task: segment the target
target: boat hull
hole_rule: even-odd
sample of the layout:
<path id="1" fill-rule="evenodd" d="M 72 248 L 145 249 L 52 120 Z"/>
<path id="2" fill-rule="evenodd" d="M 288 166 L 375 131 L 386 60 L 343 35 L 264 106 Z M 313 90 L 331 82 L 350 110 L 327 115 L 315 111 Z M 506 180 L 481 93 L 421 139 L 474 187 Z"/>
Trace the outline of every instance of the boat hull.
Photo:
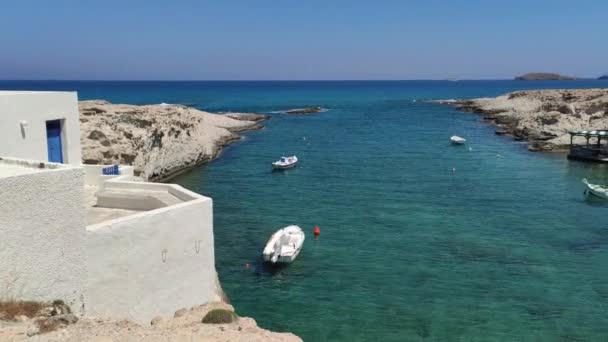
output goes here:
<path id="1" fill-rule="evenodd" d="M 282 264 L 291 263 L 296 259 L 300 252 L 302 248 L 301 246 L 297 248 L 293 255 L 287 256 L 281 256 L 274 262 L 271 260 L 273 255 L 263 254 L 263 261 L 268 263 L 277 264 Z"/>
<path id="2" fill-rule="evenodd" d="M 608 200 L 608 188 L 605 188 L 599 185 L 588 183 L 586 179 L 584 179 L 583 182 L 586 186 L 586 188 L 585 193 L 603 199 Z"/>
<path id="3" fill-rule="evenodd" d="M 294 163 L 285 165 L 277 165 L 273 163 L 272 165 L 273 169 L 278 170 L 289 169 L 295 167 L 297 164 L 297 162 Z"/>
<path id="4" fill-rule="evenodd" d="M 452 136 L 450 139 L 452 143 L 453 144 L 458 145 L 462 145 L 466 143 L 466 139 L 456 136 Z"/>
<path id="5" fill-rule="evenodd" d="M 276 170 L 280 170 L 292 168 L 296 166 L 298 162 L 298 158 L 294 155 L 295 156 L 287 157 L 282 157 L 281 160 L 272 163 L 272 167 Z"/>
<path id="6" fill-rule="evenodd" d="M 293 262 L 297 257 L 301 251 L 306 236 L 299 226 L 292 225 L 281 229 L 276 232 L 271 236 L 266 245 L 262 254 L 263 261 L 273 264 L 285 264 Z"/>

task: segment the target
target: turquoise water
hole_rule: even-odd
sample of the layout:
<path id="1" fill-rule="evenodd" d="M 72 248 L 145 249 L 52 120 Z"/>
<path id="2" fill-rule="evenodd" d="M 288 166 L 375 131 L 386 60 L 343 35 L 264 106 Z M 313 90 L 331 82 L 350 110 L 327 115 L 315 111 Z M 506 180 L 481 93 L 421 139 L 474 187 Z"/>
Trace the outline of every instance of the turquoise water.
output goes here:
<path id="1" fill-rule="evenodd" d="M 280 331 L 292 331 L 308 341 L 598 341 L 608 340 L 608 203 L 584 200 L 581 177 L 608 183 L 608 167 L 567 161 L 563 155 L 528 152 L 525 145 L 497 135 L 477 116 L 419 100 L 487 96 L 525 88 L 606 87 L 608 82 L 592 81 L 547 82 L 478 81 L 447 82 L 411 81 L 403 82 L 147 82 L 0 82 L 0 88 L 51 89 L 78 89 L 81 98 L 99 98 L 128 103 L 185 103 L 209 110 L 268 112 L 317 104 L 331 110 L 314 116 L 289 116 L 274 114 L 264 130 L 248 133 L 244 139 L 226 149 L 219 159 L 186 173 L 173 181 L 214 198 L 217 267 L 225 291 L 241 315 L 254 317 L 262 327 Z M 277 270 L 260 264 L 260 252 L 272 231 L 292 223 L 302 226 L 308 235 L 302 252 L 294 264 Z M 302 162 L 296 169 L 272 173 L 268 164 L 284 154 L 297 154 Z M 467 138 L 468 146 L 451 146 L 448 139 L 453 133 Z M 316 242 L 311 233 L 316 224 L 322 231 Z"/>

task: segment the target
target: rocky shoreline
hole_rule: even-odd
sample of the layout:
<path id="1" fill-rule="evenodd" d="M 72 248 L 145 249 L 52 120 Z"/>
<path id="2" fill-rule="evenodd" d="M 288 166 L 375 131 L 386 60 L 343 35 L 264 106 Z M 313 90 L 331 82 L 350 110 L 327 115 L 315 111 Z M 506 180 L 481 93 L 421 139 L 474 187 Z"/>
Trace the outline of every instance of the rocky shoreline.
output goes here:
<path id="1" fill-rule="evenodd" d="M 215 302 L 190 308 L 177 310 L 173 317 L 156 317 L 150 322 L 150 326 L 142 326 L 127 320 L 120 320 L 108 318 L 78 318 L 68 312 L 53 312 L 55 305 L 49 307 L 51 311 L 43 309 L 38 313 L 28 313 L 30 317 L 23 315 L 9 319 L 0 319 L 0 341 L 72 341 L 76 342 L 85 341 L 152 341 L 156 342 L 175 341 L 183 342 L 196 341 L 242 341 L 263 342 L 267 341 L 286 342 L 295 342 L 302 341 L 299 337 L 293 334 L 272 332 L 259 327 L 253 318 L 237 316 L 232 306 L 222 302 Z M 222 314 L 219 319 L 207 320 L 213 310 Z"/>
<path id="2" fill-rule="evenodd" d="M 608 127 L 608 88 L 600 89 L 570 89 L 548 90 L 529 90 L 513 92 L 493 98 L 482 98 L 463 100 L 446 100 L 437 102 L 451 105 L 463 111 L 481 114 L 484 120 L 495 125 L 497 135 L 510 135 L 516 140 L 527 141 L 529 151 L 553 151 L 560 152 L 568 150 L 570 141 L 569 131 L 596 129 L 604 129 Z"/>
<path id="3" fill-rule="evenodd" d="M 165 181 L 192 167 L 216 158 L 226 145 L 241 138 L 237 133 L 264 128 L 260 122 L 269 118 L 267 115 L 244 113 L 215 114 L 180 105 L 143 105 L 114 104 L 101 100 L 79 101 L 83 162 L 89 164 L 117 164 L 134 165 L 136 174 L 148 181 Z"/>

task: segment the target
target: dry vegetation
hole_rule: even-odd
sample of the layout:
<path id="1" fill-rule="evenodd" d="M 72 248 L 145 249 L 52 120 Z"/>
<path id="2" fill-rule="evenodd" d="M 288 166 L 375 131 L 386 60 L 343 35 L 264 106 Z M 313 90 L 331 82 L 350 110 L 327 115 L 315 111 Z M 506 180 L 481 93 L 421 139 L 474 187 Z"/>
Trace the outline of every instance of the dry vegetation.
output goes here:
<path id="1" fill-rule="evenodd" d="M 56 300 L 52 302 L 24 301 L 22 300 L 0 300 L 0 320 L 12 322 L 29 322 L 37 329 L 31 329 L 31 334 L 42 334 L 54 331 L 58 329 L 77 322 L 77 317 L 71 314 L 71 309 L 61 300 Z"/>
<path id="2" fill-rule="evenodd" d="M 5 300 L 7 301 L 0 301 L 0 319 L 5 320 L 14 320 L 21 316 L 25 316 L 29 318 L 33 318 L 37 316 L 41 309 L 48 306 L 48 304 L 32 301 Z"/>

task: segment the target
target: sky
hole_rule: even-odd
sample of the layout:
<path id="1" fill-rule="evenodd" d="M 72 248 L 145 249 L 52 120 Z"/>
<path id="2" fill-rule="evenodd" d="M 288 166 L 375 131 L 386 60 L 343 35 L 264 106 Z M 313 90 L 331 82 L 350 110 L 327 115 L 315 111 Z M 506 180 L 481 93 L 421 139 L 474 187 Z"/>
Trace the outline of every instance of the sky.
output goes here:
<path id="1" fill-rule="evenodd" d="M 553 72 L 582 77 L 596 77 L 608 71 L 608 0 L 500 0 L 380 0 L 370 1 L 348 0 L 178 0 L 171 1 L 141 0 L 23 0 L 15 1 L 3 0 L 0 9 L 0 79 L 93 80 L 340 80 L 447 79 L 509 79 L 526 72 Z"/>

